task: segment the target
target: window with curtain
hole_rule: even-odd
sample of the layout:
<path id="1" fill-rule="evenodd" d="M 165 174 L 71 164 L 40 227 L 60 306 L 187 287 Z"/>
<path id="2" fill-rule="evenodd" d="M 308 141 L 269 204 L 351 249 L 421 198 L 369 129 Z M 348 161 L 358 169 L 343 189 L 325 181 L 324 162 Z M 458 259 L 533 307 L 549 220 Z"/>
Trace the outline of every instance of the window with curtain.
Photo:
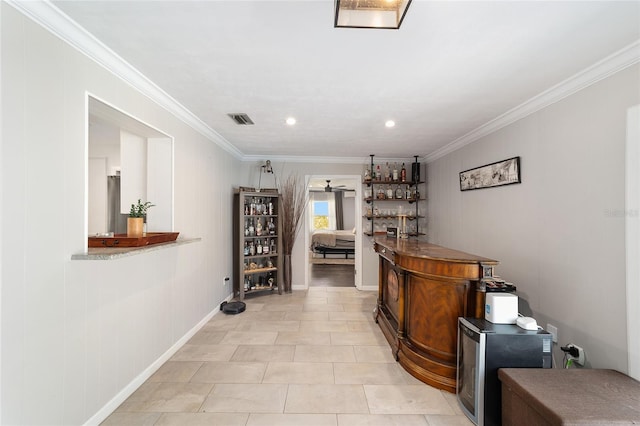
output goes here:
<path id="1" fill-rule="evenodd" d="M 318 230 L 322 229 L 331 230 L 336 230 L 335 198 L 333 193 L 319 192 L 310 194 L 309 206 L 308 210 L 310 217 L 310 222 L 312 225 L 312 230 Z"/>

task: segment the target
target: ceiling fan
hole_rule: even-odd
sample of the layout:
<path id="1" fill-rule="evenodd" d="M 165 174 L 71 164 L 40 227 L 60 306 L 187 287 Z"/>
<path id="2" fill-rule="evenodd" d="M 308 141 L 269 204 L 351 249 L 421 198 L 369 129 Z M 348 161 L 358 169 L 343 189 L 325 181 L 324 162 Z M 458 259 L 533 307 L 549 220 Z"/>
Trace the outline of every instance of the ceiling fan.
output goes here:
<path id="1" fill-rule="evenodd" d="M 354 189 L 350 189 L 346 188 L 346 185 L 341 185 L 331 186 L 330 182 L 332 181 L 328 179 L 326 181 L 327 185 L 324 188 L 318 187 L 311 189 L 310 190 L 310 191 L 315 192 L 325 192 L 344 191 L 354 191 Z"/>

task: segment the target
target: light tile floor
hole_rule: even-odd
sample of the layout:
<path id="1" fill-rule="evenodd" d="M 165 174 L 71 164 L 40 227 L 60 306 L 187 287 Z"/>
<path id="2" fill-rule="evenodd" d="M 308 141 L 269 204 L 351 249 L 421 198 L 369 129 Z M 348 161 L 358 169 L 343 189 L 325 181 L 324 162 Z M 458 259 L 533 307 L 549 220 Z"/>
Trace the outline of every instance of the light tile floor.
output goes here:
<path id="1" fill-rule="evenodd" d="M 245 300 L 248 310 L 238 315 L 216 314 L 205 326 L 110 416 L 102 425 L 237 425 L 246 426 L 303 425 L 307 426 L 416 425 L 446 426 L 471 424 L 459 409 L 454 395 L 426 385 L 411 376 L 393 359 L 390 348 L 372 315 L 377 293 L 341 287 L 312 287 L 307 291 L 296 291 L 291 294 L 262 296 Z"/>

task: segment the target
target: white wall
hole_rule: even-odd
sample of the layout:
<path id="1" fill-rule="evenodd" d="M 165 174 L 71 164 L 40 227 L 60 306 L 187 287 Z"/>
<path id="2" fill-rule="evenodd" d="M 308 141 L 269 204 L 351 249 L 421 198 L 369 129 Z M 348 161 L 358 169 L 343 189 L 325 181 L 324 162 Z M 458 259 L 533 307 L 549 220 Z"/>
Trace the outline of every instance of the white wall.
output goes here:
<path id="1" fill-rule="evenodd" d="M 2 211 L 1 220 L 1 390 L 1 424 L 82 424 L 95 415 L 197 324 L 217 309 L 220 302 L 231 293 L 230 285 L 222 286 L 224 276 L 232 276 L 231 237 L 232 188 L 241 184 L 238 160 L 116 77 L 3 2 L 0 6 L 1 28 L 2 153 L 1 176 Z M 84 251 L 86 226 L 86 96 L 88 92 L 175 137 L 174 155 L 175 229 L 184 237 L 202 237 L 200 242 L 114 261 L 70 261 L 71 255 Z"/>
<path id="2" fill-rule="evenodd" d="M 625 138 L 627 109 L 640 101 L 640 71 L 636 64 L 571 96 L 427 165 L 429 240 L 434 243 L 500 260 L 497 273 L 517 285 L 521 312 L 532 314 L 543 327 L 548 323 L 558 326 L 559 344 L 573 343 L 585 348 L 588 366 L 627 370 L 625 278 Z M 515 156 L 521 156 L 522 184 L 464 192 L 459 191 L 458 172 Z M 555 349 L 556 362 L 561 363 L 562 355 Z"/>

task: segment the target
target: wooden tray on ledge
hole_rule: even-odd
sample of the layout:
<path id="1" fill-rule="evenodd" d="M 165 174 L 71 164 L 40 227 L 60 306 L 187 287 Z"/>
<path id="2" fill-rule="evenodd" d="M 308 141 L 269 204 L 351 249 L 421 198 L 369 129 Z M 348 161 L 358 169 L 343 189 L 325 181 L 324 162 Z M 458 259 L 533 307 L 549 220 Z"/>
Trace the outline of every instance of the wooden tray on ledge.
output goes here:
<path id="1" fill-rule="evenodd" d="M 141 247 L 156 244 L 174 241 L 178 238 L 179 232 L 161 233 L 155 233 L 151 232 L 141 237 L 128 237 L 127 234 L 116 234 L 112 237 L 94 236 L 88 238 L 88 247 L 93 248 L 101 247 L 100 248 L 106 247 L 110 248 L 133 247 Z"/>

